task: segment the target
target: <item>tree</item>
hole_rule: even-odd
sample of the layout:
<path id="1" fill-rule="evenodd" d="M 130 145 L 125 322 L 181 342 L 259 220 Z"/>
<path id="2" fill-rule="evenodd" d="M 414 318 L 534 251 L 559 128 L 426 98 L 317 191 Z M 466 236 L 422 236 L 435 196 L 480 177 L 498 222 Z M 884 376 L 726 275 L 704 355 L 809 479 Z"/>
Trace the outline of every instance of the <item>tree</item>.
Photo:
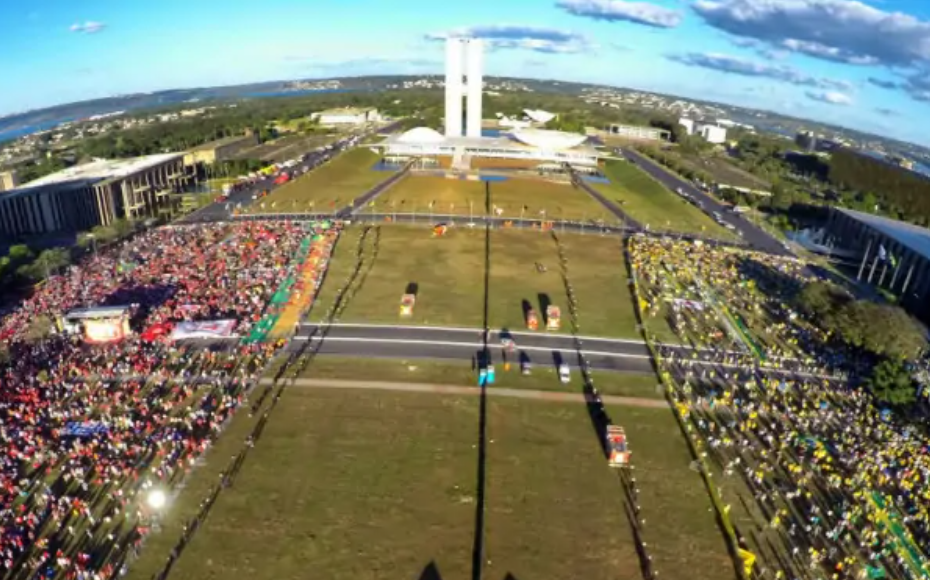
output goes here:
<path id="1" fill-rule="evenodd" d="M 112 227 L 116 233 L 117 238 L 120 239 L 125 238 L 135 231 L 135 224 L 131 220 L 125 219 L 119 219 L 112 222 Z"/>
<path id="2" fill-rule="evenodd" d="M 796 303 L 800 310 L 816 320 L 823 320 L 828 317 L 840 306 L 850 300 L 849 296 L 842 293 L 838 287 L 828 282 L 822 281 L 814 281 L 804 286 L 796 298 Z"/>
<path id="3" fill-rule="evenodd" d="M 119 234 L 115 228 L 111 226 L 102 225 L 96 226 L 91 230 L 91 234 L 97 239 L 98 243 L 108 243 L 116 240 L 119 236 Z"/>
<path id="4" fill-rule="evenodd" d="M 51 318 L 45 315 L 39 315 L 31 320 L 29 326 L 24 334 L 24 339 L 28 342 L 33 343 L 41 341 L 51 333 L 53 325 Z"/>
<path id="5" fill-rule="evenodd" d="M 855 300 L 835 285 L 821 280 L 805 285 L 795 297 L 795 306 L 825 331 L 830 332 L 848 344 L 879 356 L 897 361 L 913 360 L 922 353 L 926 345 L 923 330 L 916 321 L 902 309 L 896 306 L 875 303 L 864 300 Z"/>
<path id="6" fill-rule="evenodd" d="M 870 393 L 879 401 L 885 404 L 897 407 L 913 403 L 916 399 L 916 386 L 911 376 L 900 361 L 885 359 L 873 367 L 872 372 L 865 384 Z"/>
<path id="7" fill-rule="evenodd" d="M 43 250 L 36 259 L 29 263 L 24 263 L 17 268 L 16 273 L 26 280 L 34 282 L 43 279 L 48 275 L 65 266 L 70 263 L 70 253 L 68 249 L 59 247 Z"/>
<path id="8" fill-rule="evenodd" d="M 13 265 L 17 265 L 33 259 L 34 255 L 33 251 L 25 244 L 19 244 L 10 247 L 7 255 Z"/>

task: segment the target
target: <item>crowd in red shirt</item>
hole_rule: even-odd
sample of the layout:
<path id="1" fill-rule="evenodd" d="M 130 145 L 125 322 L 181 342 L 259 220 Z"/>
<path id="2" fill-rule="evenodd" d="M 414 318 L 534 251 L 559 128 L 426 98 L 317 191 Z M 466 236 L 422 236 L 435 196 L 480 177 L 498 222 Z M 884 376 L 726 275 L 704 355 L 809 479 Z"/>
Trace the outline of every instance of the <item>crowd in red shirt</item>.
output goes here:
<path id="1" fill-rule="evenodd" d="M 145 490 L 175 484 L 210 445 L 243 398 L 267 360 L 280 345 L 247 345 L 232 341 L 222 346 L 172 343 L 166 335 L 150 342 L 134 334 L 119 342 L 102 345 L 87 344 L 82 337 L 55 332 L 40 341 L 27 341 L 29 327 L 41 315 L 53 319 L 79 307 L 131 305 L 133 330 L 191 320 L 236 319 L 238 335 L 246 336 L 266 307 L 304 235 L 298 225 L 245 223 L 237 224 L 166 227 L 142 233 L 129 242 L 104 250 L 53 278 L 0 322 L 0 338 L 9 353 L 9 362 L 0 369 L 0 575 L 21 578 L 99 579 L 112 577 L 128 552 L 134 549 L 146 534 Z"/>

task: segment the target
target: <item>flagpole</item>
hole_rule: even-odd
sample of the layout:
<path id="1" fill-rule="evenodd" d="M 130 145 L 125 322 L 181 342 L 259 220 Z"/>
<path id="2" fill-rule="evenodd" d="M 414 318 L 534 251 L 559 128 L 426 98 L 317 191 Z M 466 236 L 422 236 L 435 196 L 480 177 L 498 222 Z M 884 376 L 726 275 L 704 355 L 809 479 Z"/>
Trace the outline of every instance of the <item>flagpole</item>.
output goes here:
<path id="1" fill-rule="evenodd" d="M 868 284 L 871 284 L 874 273 L 877 266 L 878 258 L 879 260 L 879 256 L 880 255 L 876 254 L 871 267 L 867 281 Z"/>
<path id="2" fill-rule="evenodd" d="M 870 239 L 863 257 L 857 277 L 857 281 L 861 279 L 870 250 L 872 244 L 872 240 Z"/>
<path id="3" fill-rule="evenodd" d="M 895 267 L 889 287 L 889 289 L 893 289 L 895 283 L 897 279 L 900 268 L 905 258 L 901 258 L 903 259 L 898 260 Z"/>
<path id="4" fill-rule="evenodd" d="M 912 263 L 910 267 L 902 288 L 901 293 L 902 298 L 905 296 L 907 288 L 911 279 L 914 267 L 914 263 Z"/>

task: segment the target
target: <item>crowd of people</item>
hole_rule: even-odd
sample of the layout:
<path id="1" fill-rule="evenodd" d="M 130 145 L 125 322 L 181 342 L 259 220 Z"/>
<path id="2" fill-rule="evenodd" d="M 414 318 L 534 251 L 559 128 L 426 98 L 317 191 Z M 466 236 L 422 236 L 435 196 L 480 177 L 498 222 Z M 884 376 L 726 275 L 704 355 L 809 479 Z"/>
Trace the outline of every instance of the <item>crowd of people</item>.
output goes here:
<path id="1" fill-rule="evenodd" d="M 690 359 L 659 348 L 660 368 L 671 387 L 673 401 L 703 459 L 712 460 L 723 476 L 717 483 L 734 527 L 739 549 L 750 555 L 755 576 L 777 579 L 930 578 L 930 439 L 925 430 L 879 408 L 865 391 L 851 386 L 851 355 L 791 308 L 786 294 L 809 278 L 802 264 L 790 259 L 709 248 L 686 242 L 638 238 L 629 243 L 638 289 L 651 331 L 669 323 L 675 334 L 710 353 Z M 785 364 L 793 361 L 797 367 L 786 371 Z"/>
<path id="2" fill-rule="evenodd" d="M 0 337 L 9 361 L 0 366 L 0 526 L 0 578 L 95 580 L 114 577 L 121 565 L 147 534 L 152 510 L 145 498 L 155 490 L 167 492 L 210 446 L 282 342 L 246 345 L 236 339 L 213 344 L 173 342 L 168 335 L 146 340 L 138 333 L 151 325 L 222 319 L 236 319 L 236 335 L 245 336 L 260 317 L 306 233 L 296 224 L 251 222 L 238 224 L 166 227 L 142 233 L 124 244 L 104 249 L 53 277 L 0 321 Z M 44 319 L 46 327 L 74 309 L 106 305 L 130 307 L 132 334 L 115 343 L 88 344 L 82 335 L 52 329 L 40 337 L 33 330 Z"/>

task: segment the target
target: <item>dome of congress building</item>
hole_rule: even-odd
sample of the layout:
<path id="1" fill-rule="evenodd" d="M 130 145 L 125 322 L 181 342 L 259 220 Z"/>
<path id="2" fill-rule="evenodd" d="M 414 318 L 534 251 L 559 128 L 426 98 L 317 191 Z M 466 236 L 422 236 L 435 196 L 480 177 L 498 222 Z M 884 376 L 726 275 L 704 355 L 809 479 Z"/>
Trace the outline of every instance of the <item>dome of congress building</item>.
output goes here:
<path id="1" fill-rule="evenodd" d="M 587 138 L 585 135 L 552 130 L 532 129 L 522 129 L 513 131 L 513 137 L 524 144 L 547 150 L 554 150 L 569 149 L 575 147 L 584 143 Z"/>
<path id="2" fill-rule="evenodd" d="M 439 143 L 444 141 L 445 137 L 440 133 L 430 128 L 424 127 L 417 127 L 407 131 L 398 137 L 397 141 L 401 143 Z"/>

